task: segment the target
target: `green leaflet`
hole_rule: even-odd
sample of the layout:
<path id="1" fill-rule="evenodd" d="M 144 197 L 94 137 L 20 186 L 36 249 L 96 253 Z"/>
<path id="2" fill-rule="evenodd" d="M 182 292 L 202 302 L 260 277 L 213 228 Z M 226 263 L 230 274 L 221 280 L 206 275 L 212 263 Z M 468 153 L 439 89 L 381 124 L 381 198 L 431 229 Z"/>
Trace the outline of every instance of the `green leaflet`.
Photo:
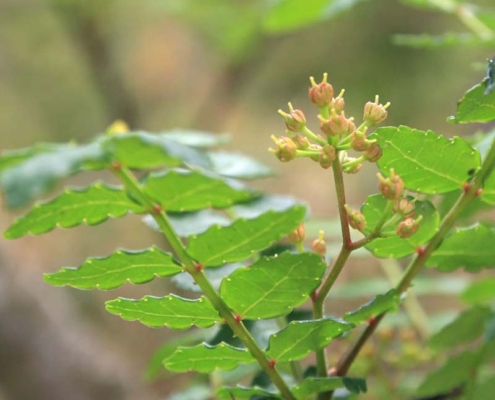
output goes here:
<path id="1" fill-rule="evenodd" d="M 384 238 L 377 238 L 364 247 L 377 257 L 388 258 L 401 258 L 415 253 L 418 247 L 428 242 L 437 231 L 440 221 L 440 216 L 431 203 L 427 201 L 415 201 L 415 208 L 416 211 L 415 218 L 422 214 L 423 218 L 419 228 L 415 234 L 408 238 L 401 238 L 396 235 Z M 360 210 L 366 218 L 367 225 L 365 231 L 366 234 L 371 233 L 379 220 L 385 209 L 387 201 L 382 195 L 376 194 L 368 197 Z M 399 221 L 392 226 L 387 226 L 386 230 L 396 231 Z"/>
<path id="2" fill-rule="evenodd" d="M 438 349 L 453 348 L 459 345 L 471 342 L 479 338 L 484 334 L 486 329 L 485 325 L 488 318 L 493 315 L 489 307 L 476 306 L 459 314 L 456 319 L 444 327 L 437 333 L 430 337 L 429 344 L 431 346 Z"/>
<path id="3" fill-rule="evenodd" d="M 114 289 L 121 286 L 127 282 L 135 284 L 141 284 L 153 280 L 155 276 L 162 277 L 175 275 L 183 271 L 181 266 L 171 255 L 153 247 L 147 250 L 136 252 L 131 252 L 123 250 L 119 250 L 107 257 L 103 258 L 90 258 L 77 268 L 63 268 L 57 272 L 45 275 L 45 280 L 49 283 L 56 286 L 63 286 L 67 285 L 79 289 L 96 289 L 105 290 Z"/>
<path id="4" fill-rule="evenodd" d="M 193 171 L 175 169 L 161 173 L 151 174 L 144 183 L 144 189 L 145 193 L 155 199 L 165 210 L 174 212 L 195 211 L 211 207 L 216 208 L 227 208 L 231 206 L 235 203 L 244 202 L 252 199 L 260 194 L 246 188 L 239 182 L 229 179 L 219 177 L 207 172 Z"/>
<path id="5" fill-rule="evenodd" d="M 343 319 L 347 322 L 357 324 L 366 321 L 370 318 L 375 317 L 384 312 L 397 309 L 400 299 L 398 294 L 394 288 L 385 294 L 376 296 L 370 301 L 356 310 L 345 314 Z"/>
<path id="6" fill-rule="evenodd" d="M 172 140 L 183 145 L 192 147 L 201 148 L 207 148 L 214 147 L 220 145 L 229 143 L 231 141 L 229 135 L 223 134 L 213 134 L 201 131 L 191 130 L 175 129 L 160 134 L 161 137 L 167 138 Z"/>
<path id="7" fill-rule="evenodd" d="M 326 346 L 335 338 L 354 327 L 354 325 L 338 320 L 330 318 L 307 321 L 293 321 L 280 331 L 270 336 L 268 349 L 266 351 L 269 357 L 279 362 L 297 360 L 306 357 L 310 352 L 322 349 Z"/>
<path id="8" fill-rule="evenodd" d="M 360 378 L 338 377 L 321 378 L 311 377 L 306 379 L 299 385 L 295 386 L 292 390 L 297 399 L 304 399 L 311 395 L 344 387 L 352 393 L 367 393 L 367 388 L 366 381 Z"/>
<path id="9" fill-rule="evenodd" d="M 7 239 L 15 239 L 28 234 L 37 235 L 51 231 L 57 227 L 68 228 L 77 226 L 83 223 L 90 225 L 96 225 L 110 218 L 117 218 L 125 215 L 129 212 L 136 213 L 143 213 L 144 209 L 129 198 L 124 191 L 117 187 L 108 186 L 99 182 L 84 189 L 66 189 L 61 195 L 50 201 L 36 204 L 27 214 L 17 219 L 4 234 Z"/>
<path id="10" fill-rule="evenodd" d="M 189 237 L 187 251 L 190 256 L 206 267 L 218 266 L 228 262 L 235 262 L 244 260 L 256 252 L 264 249 L 291 232 L 301 223 L 305 215 L 305 208 L 301 206 L 295 206 L 282 212 L 269 211 L 253 219 L 238 219 L 231 225 L 226 227 L 214 226 L 202 234 Z"/>
<path id="11" fill-rule="evenodd" d="M 492 171 L 485 181 L 483 189 L 481 195 L 481 200 L 491 205 L 495 205 L 495 172 L 493 171 Z"/>
<path id="12" fill-rule="evenodd" d="M 107 311 L 129 321 L 138 321 L 147 326 L 158 328 L 165 326 L 172 329 L 182 330 L 187 329 L 195 325 L 202 328 L 208 328 L 221 320 L 218 313 L 211 304 L 205 297 L 195 300 L 185 299 L 171 294 L 165 297 L 160 298 L 152 296 L 147 296 L 140 300 L 136 300 L 121 298 L 107 302 L 106 307 Z"/>
<path id="13" fill-rule="evenodd" d="M 448 139 L 431 131 L 424 132 L 404 126 L 379 128 L 369 138 L 376 139 L 383 149 L 383 156 L 377 163 L 382 173 L 387 176 L 391 167 L 402 178 L 407 189 L 421 193 L 434 194 L 444 193 L 461 188 L 470 177 L 469 172 L 480 167 L 481 159 L 478 151 L 474 149 L 465 141 L 458 137 Z"/>
<path id="14" fill-rule="evenodd" d="M 209 373 L 217 369 L 222 370 L 231 370 L 235 368 L 240 364 L 250 364 L 256 362 L 247 349 L 239 349 L 222 343 L 216 346 L 210 346 L 203 343 L 193 347 L 180 347 L 169 357 L 164 362 L 165 367 L 171 371 L 178 372 L 195 371 L 205 373 Z"/>
<path id="15" fill-rule="evenodd" d="M 465 302 L 469 304 L 480 304 L 491 303 L 495 298 L 495 279 L 484 278 L 482 280 L 472 283 L 468 288 L 463 291 L 461 295 L 461 299 Z"/>
<path id="16" fill-rule="evenodd" d="M 495 90 L 485 95 L 489 81 L 486 77 L 481 83 L 468 90 L 458 103 L 456 115 L 449 118 L 449 122 L 458 123 L 490 122 L 495 120 Z"/>
<path id="17" fill-rule="evenodd" d="M 220 175 L 232 178 L 248 180 L 268 177 L 274 175 L 274 172 L 270 168 L 258 161 L 241 153 L 231 152 L 217 151 L 208 153 L 208 157 L 212 165 L 211 169 Z"/>
<path id="18" fill-rule="evenodd" d="M 309 296 L 319 285 L 326 268 L 320 256 L 311 253 L 295 254 L 285 252 L 277 257 L 264 257 L 251 266 L 239 268 L 221 282 L 220 293 L 229 307 L 244 319 L 272 318 L 290 313 L 293 308 L 306 302 Z"/>
<path id="19" fill-rule="evenodd" d="M 427 266 L 434 267 L 442 271 L 453 271 L 463 266 L 467 272 L 477 272 L 484 268 L 491 268 L 495 267 L 495 229 L 481 224 L 478 224 L 468 228 L 457 229 L 447 237 L 443 241 L 440 246 L 436 249 L 426 263 Z"/>

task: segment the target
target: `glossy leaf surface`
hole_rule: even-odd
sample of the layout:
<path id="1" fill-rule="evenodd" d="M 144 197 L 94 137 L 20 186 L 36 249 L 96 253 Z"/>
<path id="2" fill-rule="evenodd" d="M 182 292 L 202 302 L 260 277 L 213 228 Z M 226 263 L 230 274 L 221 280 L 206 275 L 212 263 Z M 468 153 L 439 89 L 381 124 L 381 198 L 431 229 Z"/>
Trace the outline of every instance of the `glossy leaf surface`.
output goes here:
<path id="1" fill-rule="evenodd" d="M 453 271 L 462 267 L 469 272 L 476 272 L 484 268 L 491 268 L 495 267 L 495 229 L 484 225 L 476 225 L 468 228 L 457 229 L 449 236 L 445 238 L 441 244 L 433 253 L 426 263 L 427 266 L 434 267 L 442 271 Z"/>
<path id="2" fill-rule="evenodd" d="M 386 230 L 392 232 L 392 236 L 384 238 L 377 238 L 364 247 L 378 257 L 390 258 L 388 257 L 399 258 L 407 256 L 416 252 L 417 248 L 430 240 L 436 232 L 438 228 L 440 220 L 440 216 L 431 203 L 427 201 L 415 201 L 415 207 L 416 213 L 414 218 L 418 218 L 422 214 L 423 218 L 420 222 L 420 226 L 417 232 L 408 238 L 401 238 L 395 234 L 399 221 L 393 225 L 387 226 Z M 381 195 L 377 194 L 368 197 L 360 210 L 366 218 L 367 225 L 365 231 L 366 234 L 371 233 L 380 219 L 388 201 Z"/>
<path id="3" fill-rule="evenodd" d="M 293 308 L 306 302 L 309 296 L 319 285 L 326 266 L 318 255 L 310 253 L 296 254 L 285 252 L 279 256 L 270 258 L 264 257 L 251 266 L 239 268 L 221 282 L 220 294 L 229 307 L 244 319 L 272 318 L 290 313 Z"/>
<path id="4" fill-rule="evenodd" d="M 231 206 L 235 203 L 247 201 L 257 196 L 256 192 L 249 190 L 237 181 L 225 179 L 205 172 L 182 170 L 169 170 L 164 173 L 152 174 L 147 178 L 144 184 L 144 192 L 155 199 L 165 210 L 174 212 L 193 211 L 211 207 L 216 208 L 226 208 Z"/>
<path id="5" fill-rule="evenodd" d="M 455 116 L 451 117 L 449 121 L 456 123 L 490 122 L 495 120 L 495 90 L 488 94 L 485 94 L 488 83 L 488 78 L 479 84 L 468 90 L 458 103 L 457 111 Z"/>
<path id="6" fill-rule="evenodd" d="M 127 282 L 135 284 L 140 284 L 148 282 L 152 280 L 156 277 L 163 277 L 175 275 L 183 271 L 181 267 L 174 259 L 171 255 L 155 248 L 150 249 L 138 252 L 132 252 L 120 250 L 105 258 L 90 258 L 83 263 L 79 268 L 64 268 L 57 272 L 45 275 L 45 280 L 49 283 L 56 286 L 63 286 L 67 285 L 79 289 L 95 289 L 105 290 L 114 289 L 121 286 Z"/>
<path id="7" fill-rule="evenodd" d="M 301 223 L 305 214 L 305 207 L 295 206 L 283 212 L 277 212 L 269 211 L 254 219 L 238 219 L 231 225 L 227 227 L 212 227 L 202 234 L 189 237 L 187 251 L 190 256 L 205 266 L 218 266 L 228 262 L 234 262 L 241 261 L 249 257 L 255 252 L 262 250 L 266 248 L 289 233 Z"/>
<path id="8" fill-rule="evenodd" d="M 203 297 L 196 300 L 185 299 L 174 295 L 169 295 L 165 297 L 159 297 L 147 296 L 139 300 L 120 298 L 107 302 L 106 307 L 107 311 L 129 321 L 138 321 L 147 326 L 158 328 L 165 326 L 172 329 L 176 329 L 180 330 L 187 329 L 195 325 L 202 328 L 210 327 L 221 320 L 218 313 L 207 299 Z"/>
<path id="9" fill-rule="evenodd" d="M 270 358 L 279 361 L 289 361 L 298 360 L 305 357 L 313 351 L 319 350 L 325 347 L 335 338 L 341 335 L 345 332 L 351 329 L 353 325 L 345 322 L 330 318 L 307 321 L 293 321 L 280 331 L 270 336 L 268 348 L 266 352 Z"/>
<path id="10" fill-rule="evenodd" d="M 144 213 L 143 208 L 131 200 L 120 188 L 108 186 L 102 183 L 97 183 L 85 189 L 67 189 L 60 195 L 51 201 L 37 204 L 25 215 L 17 219 L 5 233 L 5 237 L 9 239 L 18 238 L 28 234 L 37 235 L 53 230 L 57 227 L 66 228 L 74 227 L 81 224 L 96 225 L 110 218 L 116 218 L 124 216 L 129 212 L 136 213 Z"/>
<path id="11" fill-rule="evenodd" d="M 205 373 L 209 373 L 215 370 L 231 370 L 235 368 L 240 364 L 247 364 L 254 363 L 255 360 L 246 349 L 239 349 L 222 343 L 216 346 L 209 346 L 205 344 L 201 344 L 193 347 L 183 348 L 179 348 L 169 357 L 164 361 L 165 367 L 172 371 L 178 372 L 195 371 Z"/>
<path id="12" fill-rule="evenodd" d="M 304 399 L 315 394 L 327 391 L 332 391 L 336 389 L 344 387 L 352 393 L 366 393 L 367 389 L 366 380 L 359 378 L 352 378 L 346 377 L 342 378 L 338 377 L 320 378 L 312 377 L 310 378 L 306 378 L 303 382 L 292 389 L 293 394 L 295 395 L 297 399 Z"/>
<path id="13" fill-rule="evenodd" d="M 383 175 L 388 176 L 391 168 L 402 178 L 407 189 L 422 193 L 435 194 L 448 192 L 461 188 L 466 181 L 470 178 L 469 171 L 479 168 L 481 161 L 479 152 L 469 146 L 467 142 L 457 136 L 450 140 L 431 131 L 424 132 L 404 126 L 379 128 L 369 138 L 376 139 L 383 149 L 383 156 L 377 163 Z"/>
<path id="14" fill-rule="evenodd" d="M 397 309 L 400 300 L 401 299 L 394 288 L 385 294 L 376 296 L 369 302 L 354 311 L 346 313 L 343 319 L 349 323 L 358 324 L 368 320 L 373 317 L 375 317 L 384 312 Z"/>

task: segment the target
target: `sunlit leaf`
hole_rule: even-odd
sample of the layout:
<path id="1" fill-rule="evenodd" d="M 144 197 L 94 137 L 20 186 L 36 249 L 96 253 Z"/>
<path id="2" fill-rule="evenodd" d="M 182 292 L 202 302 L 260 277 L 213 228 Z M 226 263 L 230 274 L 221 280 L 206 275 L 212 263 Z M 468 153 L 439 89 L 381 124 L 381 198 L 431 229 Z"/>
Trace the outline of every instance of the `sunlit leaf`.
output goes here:
<path id="1" fill-rule="evenodd" d="M 367 388 L 366 381 L 360 378 L 338 377 L 321 378 L 311 377 L 305 379 L 302 383 L 294 387 L 292 390 L 297 399 L 305 399 L 312 395 L 333 390 L 344 387 L 352 393 L 367 393 Z"/>
<path id="2" fill-rule="evenodd" d="M 117 288 L 128 282 L 135 284 L 147 283 L 157 277 L 163 277 L 175 275 L 183 271 L 182 267 L 171 255 L 153 247 L 147 250 L 136 252 L 132 252 L 120 250 L 105 258 L 90 258 L 77 268 L 64 268 L 57 272 L 45 275 L 45 280 L 49 283 L 56 286 L 63 286 L 67 285 L 79 289 L 94 289 L 107 290 Z"/>
<path id="3" fill-rule="evenodd" d="M 247 189 L 240 182 L 219 177 L 205 171 L 203 172 L 176 169 L 158 173 L 151 174 L 144 183 L 144 192 L 155 199 L 165 210 L 178 212 L 189 211 L 194 211 L 210 207 L 217 208 L 226 208 L 231 206 L 235 203 L 248 201 L 258 195 L 255 191 Z"/>
<path id="4" fill-rule="evenodd" d="M 23 162 L 33 156 L 37 154 L 52 151 L 60 146 L 68 146 L 66 145 L 60 145 L 52 143 L 39 143 L 32 147 L 12 150 L 4 151 L 0 152 L 0 173 L 4 170 L 10 168 Z"/>
<path id="5" fill-rule="evenodd" d="M 450 236 L 446 237 L 438 248 L 433 253 L 426 263 L 427 266 L 434 267 L 442 271 L 452 271 L 462 267 L 469 272 L 476 272 L 484 268 L 491 268 L 495 267 L 495 229 L 484 225 L 479 224 L 471 227 L 456 229 Z"/>
<path id="6" fill-rule="evenodd" d="M 225 134 L 213 134 L 205 132 L 192 130 L 174 129 L 175 130 L 168 131 L 161 133 L 161 137 L 167 138 L 184 145 L 193 147 L 204 148 L 209 148 L 228 143 L 230 142 L 230 137 Z"/>
<path id="7" fill-rule="evenodd" d="M 273 175 L 273 171 L 268 167 L 255 159 L 240 153 L 234 152 L 210 152 L 208 156 L 211 163 L 212 164 L 211 169 L 221 175 L 232 178 L 249 180 L 250 179 L 255 179 L 268 177 Z"/>
<path id="8" fill-rule="evenodd" d="M 107 302 L 106 307 L 107 311 L 129 321 L 138 321 L 147 326 L 158 328 L 166 325 L 168 328 L 181 330 L 190 328 L 193 326 L 204 328 L 210 327 L 221 320 L 217 311 L 206 298 L 202 297 L 196 300 L 185 299 L 172 294 L 165 297 L 159 297 L 147 296 L 139 300 L 120 298 Z"/>
<path id="9" fill-rule="evenodd" d="M 307 300 L 309 295 L 317 288 L 326 269 L 326 265 L 321 261 L 321 257 L 313 253 L 293 254 L 285 251 L 280 256 L 271 258 L 263 257 L 251 266 L 238 269 L 222 281 L 220 291 L 221 295 L 230 308 L 245 319 L 271 318 L 288 314 L 293 308 L 302 304 Z"/>
<path id="10" fill-rule="evenodd" d="M 342 321 L 330 318 L 306 321 L 293 321 L 280 331 L 270 336 L 268 348 L 266 352 L 270 358 L 280 362 L 297 360 L 305 357 L 312 352 L 323 348 L 329 344 L 334 338 L 338 337 L 353 327 L 353 325 Z"/>
<path id="11" fill-rule="evenodd" d="M 51 201 L 37 204 L 25 215 L 17 219 L 4 234 L 5 238 L 12 239 L 21 237 L 27 234 L 38 235 L 52 230 L 57 227 L 68 228 L 83 224 L 96 225 L 110 218 L 116 218 L 124 216 L 129 212 L 136 213 L 143 213 L 144 209 L 129 198 L 120 188 L 108 186 L 102 183 L 96 183 L 84 189 L 67 189 L 60 195 Z"/>
<path id="12" fill-rule="evenodd" d="M 178 372 L 195 371 L 205 373 L 209 373 L 215 370 L 231 370 L 235 368 L 240 364 L 247 364 L 254 363 L 255 359 L 251 355 L 248 350 L 235 348 L 222 343 L 216 346 L 209 346 L 205 344 L 201 344 L 193 347 L 180 347 L 169 357 L 164 362 L 166 368 L 172 371 Z"/>
<path id="13" fill-rule="evenodd" d="M 190 256 L 205 266 L 217 266 L 229 262 L 241 261 L 251 256 L 254 252 L 263 250 L 295 229 L 302 221 L 305 215 L 305 207 L 295 206 L 282 212 L 269 211 L 254 219 L 238 219 L 232 225 L 225 227 L 214 226 L 202 234 L 189 237 L 187 251 Z"/>
<path id="14" fill-rule="evenodd" d="M 377 163 L 382 173 L 388 176 L 391 168 L 403 179 L 406 188 L 416 192 L 434 194 L 443 193 L 459 189 L 470 178 L 469 171 L 478 169 L 481 162 L 479 152 L 474 149 L 465 141 L 458 137 L 448 139 L 431 131 L 424 132 L 404 126 L 397 127 L 390 127 L 378 128 L 376 132 L 369 137 L 372 139 L 376 139 L 383 149 L 383 156 Z"/>
<path id="15" fill-rule="evenodd" d="M 456 114 L 448 120 L 449 122 L 458 123 L 490 122 L 495 120 L 495 91 L 485 94 L 488 83 L 488 79 L 484 79 L 481 83 L 475 86 L 465 93 L 464 97 L 459 101 Z"/>
<path id="16" fill-rule="evenodd" d="M 375 317 L 384 312 L 397 309 L 400 299 L 399 295 L 394 288 L 385 294 L 376 296 L 370 301 L 356 310 L 345 314 L 343 319 L 349 323 L 358 324 L 368 320 L 373 317 Z"/>
<path id="17" fill-rule="evenodd" d="M 258 395 L 262 398 L 273 399 L 284 399 L 278 395 L 278 392 L 270 391 L 256 386 L 250 387 L 236 386 L 238 387 L 223 387 L 219 389 L 216 393 L 219 399 L 225 399 L 229 400 L 234 399 L 246 399 L 259 398 Z"/>
<path id="18" fill-rule="evenodd" d="M 59 181 L 85 169 L 103 168 L 108 161 L 108 156 L 98 140 L 90 144 L 77 146 L 73 145 L 60 145 L 49 151 L 34 154 L 23 161 L 3 171 L 0 177 L 0 189 L 4 194 L 6 205 L 12 208 L 22 207 L 32 200 L 43 195 L 54 188 Z"/>
<path id="19" fill-rule="evenodd" d="M 419 387 L 415 393 L 416 396 L 425 397 L 434 396 L 447 393 L 453 389 L 460 387 L 471 378 L 471 372 L 477 361 L 477 354 L 466 351 L 457 355 L 450 357 L 441 367 L 429 374 Z"/>
<path id="20" fill-rule="evenodd" d="M 477 282 L 471 284 L 461 295 L 461 299 L 465 302 L 469 304 L 480 304 L 491 303 L 495 298 L 495 279 L 485 278 Z"/>
<path id="21" fill-rule="evenodd" d="M 482 336 L 485 331 L 485 322 L 492 314 L 491 310 L 487 307 L 482 307 L 478 306 L 467 310 L 459 314 L 456 319 L 432 336 L 429 341 L 430 346 L 439 349 L 452 348 L 462 344 L 471 342 Z"/>
<path id="22" fill-rule="evenodd" d="M 407 256 L 416 252 L 417 248 L 430 240 L 436 232 L 440 222 L 440 218 L 438 213 L 430 202 L 426 201 L 415 201 L 415 208 L 416 211 L 415 218 L 422 214 L 423 218 L 420 223 L 420 227 L 417 232 L 408 238 L 401 238 L 395 234 L 399 222 L 387 227 L 387 231 L 392 231 L 392 236 L 384 238 L 378 238 L 366 245 L 366 249 L 373 253 L 376 257 L 386 257 L 401 258 Z M 371 233 L 379 220 L 386 206 L 387 200 L 381 195 L 372 195 L 367 198 L 361 209 L 367 223 L 365 231 L 366 234 Z"/>
<path id="23" fill-rule="evenodd" d="M 235 205 L 233 208 L 234 213 L 237 217 L 250 219 L 255 218 L 268 211 L 284 211 L 296 205 L 304 205 L 303 203 L 289 196 L 271 195 L 264 195 L 249 202 Z"/>
<path id="24" fill-rule="evenodd" d="M 207 167 L 210 165 L 208 159 L 204 153 L 193 148 L 184 145 L 170 138 L 165 134 L 152 134 L 145 132 L 127 132 L 129 133 L 117 134 L 106 137 L 103 143 L 105 148 L 112 156 L 114 160 L 129 168 L 142 169 L 155 168 L 167 166 L 178 166 L 185 162 L 196 166 Z"/>

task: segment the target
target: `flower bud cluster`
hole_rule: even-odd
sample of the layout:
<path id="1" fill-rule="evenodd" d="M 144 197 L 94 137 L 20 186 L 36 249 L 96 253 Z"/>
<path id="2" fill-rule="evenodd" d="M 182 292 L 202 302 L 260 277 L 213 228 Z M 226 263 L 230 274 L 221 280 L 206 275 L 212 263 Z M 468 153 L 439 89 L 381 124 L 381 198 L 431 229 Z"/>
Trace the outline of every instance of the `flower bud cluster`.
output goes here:
<path id="1" fill-rule="evenodd" d="M 347 212 L 347 216 L 349 225 L 354 229 L 356 229 L 362 232 L 363 232 L 366 227 L 366 220 L 364 215 L 360 212 L 356 210 L 352 210 L 347 206 L 349 205 L 345 205 L 345 208 Z"/>
<path id="2" fill-rule="evenodd" d="M 367 139 L 367 127 L 376 126 L 386 118 L 389 104 L 381 105 L 377 96 L 374 103 L 369 102 L 365 105 L 363 123 L 357 128 L 353 117 L 346 117 L 345 110 L 344 89 L 337 95 L 332 85 L 327 80 L 328 76 L 325 72 L 322 82 L 317 83 L 313 77 L 310 78 L 311 85 L 308 90 L 309 100 L 317 106 L 320 112 L 318 116 L 320 133 L 314 133 L 308 128 L 306 118 L 302 110 L 296 109 L 289 103 L 289 112 L 278 111 L 285 121 L 287 136 L 278 138 L 271 136 L 277 147 L 269 150 L 282 162 L 288 162 L 297 157 L 307 157 L 320 164 L 322 168 L 330 168 L 338 156 L 342 162 L 342 170 L 347 173 L 357 173 L 362 167 L 364 161 L 375 162 L 382 156 L 382 150 L 375 140 Z M 349 149 L 362 153 L 359 157 L 348 157 L 345 151 Z"/>

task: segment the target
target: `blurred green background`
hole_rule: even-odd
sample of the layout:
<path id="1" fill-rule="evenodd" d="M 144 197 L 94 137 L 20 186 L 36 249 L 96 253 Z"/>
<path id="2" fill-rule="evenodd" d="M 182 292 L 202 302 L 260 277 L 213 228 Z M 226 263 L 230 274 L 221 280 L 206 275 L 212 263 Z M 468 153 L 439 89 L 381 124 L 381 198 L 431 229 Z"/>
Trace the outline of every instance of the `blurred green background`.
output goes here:
<path id="1" fill-rule="evenodd" d="M 494 56 L 495 50 L 485 47 L 448 46 L 433 50 L 398 47 L 391 42 L 396 33 L 463 31 L 461 24 L 453 18 L 430 10 L 409 8 L 393 0 L 355 1 L 354 9 L 289 32 L 274 33 L 267 30 L 266 16 L 273 1 L 259 0 L 0 0 L 0 150 L 25 147 L 41 141 L 87 141 L 117 119 L 126 120 L 132 128 L 156 132 L 181 127 L 232 135 L 230 147 L 254 156 L 277 170 L 278 177 L 254 184 L 272 193 L 293 195 L 309 203 L 314 216 L 334 216 L 336 210 L 328 174 L 305 159 L 282 166 L 266 149 L 271 145 L 270 134 L 283 135 L 285 125 L 276 110 L 287 109 L 288 100 L 306 112 L 310 125 L 317 129 L 316 111 L 307 98 L 308 76 L 318 79 L 327 71 L 336 91 L 346 88 L 346 114 L 360 120 L 364 103 L 379 94 L 382 101 L 392 103 L 387 124 L 434 130 L 447 136 L 467 134 L 466 127 L 450 125 L 444 119 L 455 112 L 457 99 L 484 76 L 485 59 Z M 61 266 L 78 265 L 88 256 L 105 256 L 118 247 L 138 249 L 161 241 L 135 217 L 126 217 L 91 229 L 84 227 L 11 242 L 0 240 L 0 400 L 164 399 L 187 382 L 187 376 L 168 376 L 151 384 L 142 377 L 148 361 L 157 346 L 177 334 L 167 330 L 154 330 L 120 320 L 104 311 L 103 301 L 117 296 L 140 297 L 145 294 L 163 295 L 169 292 L 162 281 L 143 287 L 125 287 L 113 293 L 83 293 L 70 289 L 49 287 L 42 281 L 42 272 L 54 271 Z M 375 190 L 375 167 L 367 164 L 365 173 L 348 177 L 348 203 L 358 207 L 366 195 Z M 72 185 L 82 185 L 96 179 L 110 179 L 107 175 L 91 174 L 71 180 Z M 12 212 L 1 210 L 0 226 L 3 230 L 13 219 Z M 351 274 L 374 275 L 372 267 Z"/>

